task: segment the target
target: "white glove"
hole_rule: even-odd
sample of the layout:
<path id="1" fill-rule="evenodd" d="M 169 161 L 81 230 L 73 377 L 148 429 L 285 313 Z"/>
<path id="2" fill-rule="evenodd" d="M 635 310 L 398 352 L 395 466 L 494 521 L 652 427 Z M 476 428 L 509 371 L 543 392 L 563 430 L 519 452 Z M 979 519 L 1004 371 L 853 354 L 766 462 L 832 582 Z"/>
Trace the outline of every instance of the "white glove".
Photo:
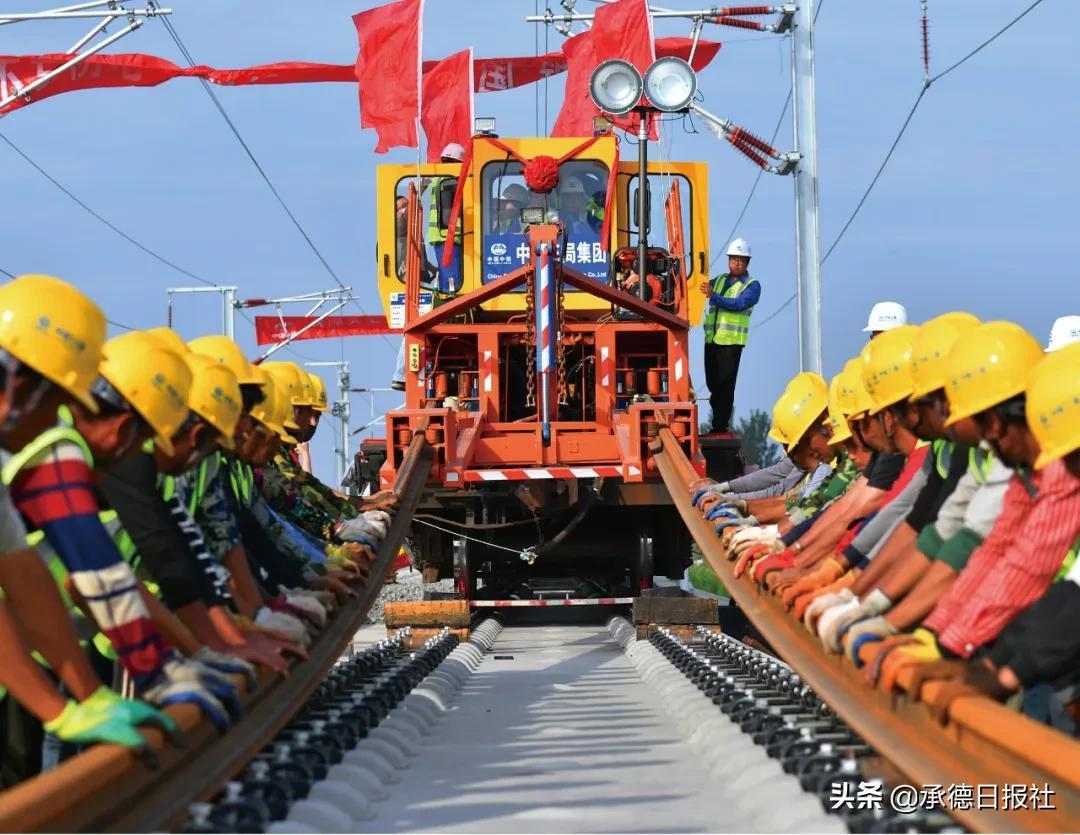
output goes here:
<path id="1" fill-rule="evenodd" d="M 848 602 L 832 608 L 821 616 L 818 623 L 818 634 L 826 652 L 838 653 L 840 649 L 838 638 L 838 633 L 841 623 L 850 622 L 843 619 L 858 612 L 860 604 L 858 597 Z"/>
<path id="2" fill-rule="evenodd" d="M 811 602 L 804 613 L 803 621 L 808 630 L 816 634 L 815 626 L 822 615 L 835 606 L 845 604 L 856 598 L 850 589 L 845 588 L 838 592 L 822 595 Z"/>
<path id="3" fill-rule="evenodd" d="M 389 513 L 383 510 L 371 510 L 362 512 L 363 517 L 370 523 L 376 527 L 380 538 L 384 538 L 391 522 L 391 518 Z"/>
<path id="4" fill-rule="evenodd" d="M 841 636 L 845 629 L 858 622 L 884 614 L 892 607 L 892 600 L 879 589 L 874 589 L 870 593 L 860 600 L 858 607 L 844 612 L 831 627 L 833 632 L 830 636 L 831 644 L 838 653 L 841 649 Z M 826 636 L 822 635 L 823 643 Z"/>
<path id="5" fill-rule="evenodd" d="M 285 590 L 285 599 L 289 604 L 309 616 L 316 626 L 321 628 L 325 626 L 327 619 L 327 613 L 325 607 L 316 599 L 305 595 L 299 594 L 292 590 Z"/>
<path id="6" fill-rule="evenodd" d="M 366 514 L 341 522 L 336 532 L 336 536 L 344 541 L 357 541 L 372 545 L 377 545 L 384 538 L 387 527 L 386 523 L 380 520 L 369 520 Z M 378 510 L 371 513 L 379 513 Z"/>
<path id="7" fill-rule="evenodd" d="M 202 646 L 190 658 L 203 666 L 228 675 L 241 675 L 245 680 L 250 691 L 257 685 L 257 675 L 254 665 L 237 656 L 222 652 L 216 651 L 207 646 Z"/>
<path id="8" fill-rule="evenodd" d="M 286 635 L 289 640 L 305 648 L 310 645 L 311 638 L 306 628 L 300 619 L 284 612 L 275 612 L 266 607 L 262 607 L 256 613 L 254 623 L 260 627 L 278 631 Z"/>

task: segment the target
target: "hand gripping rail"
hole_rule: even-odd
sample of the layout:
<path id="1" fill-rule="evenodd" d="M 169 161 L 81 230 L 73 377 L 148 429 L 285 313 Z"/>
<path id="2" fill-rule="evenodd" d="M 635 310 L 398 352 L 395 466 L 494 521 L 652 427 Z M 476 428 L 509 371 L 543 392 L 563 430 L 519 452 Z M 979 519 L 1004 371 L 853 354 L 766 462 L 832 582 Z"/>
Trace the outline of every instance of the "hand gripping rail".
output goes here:
<path id="1" fill-rule="evenodd" d="M 664 483 L 704 558 L 763 636 L 836 713 L 915 785 L 1048 784 L 1054 789 L 1055 810 L 950 810 L 950 814 L 971 830 L 981 832 L 1080 832 L 1080 743 L 984 697 L 963 697 L 952 704 L 948 726 L 938 726 L 926 705 L 903 694 L 889 695 L 866 686 L 853 666 L 842 656 L 826 655 L 818 642 L 780 606 L 778 600 L 746 578 L 736 579 L 713 528 L 692 506 L 688 485 L 698 477 L 671 430 L 663 425 L 651 449 Z M 925 684 L 924 695 L 931 699 L 938 684 Z M 910 671 L 900 675 L 901 687 L 910 683 Z"/>
<path id="2" fill-rule="evenodd" d="M 398 552 L 417 506 L 433 457 L 421 434 L 415 437 L 406 454 L 394 485 L 399 502 L 388 531 L 370 571 L 370 580 L 357 597 L 342 607 L 312 643 L 308 660 L 295 664 L 285 680 L 267 673 L 261 676 L 255 689 L 244 696 L 244 716 L 224 735 L 218 733 L 193 705 L 178 705 L 167 710 L 186 736 L 186 748 L 167 747 L 159 731 L 143 730 L 158 754 L 158 768 L 150 768 L 135 754 L 119 746 L 98 745 L 58 767 L 0 794 L 0 832 L 165 831 L 176 826 L 184 817 L 191 802 L 210 799 L 260 751 L 299 710 L 349 644 L 379 592 L 390 565 Z"/>

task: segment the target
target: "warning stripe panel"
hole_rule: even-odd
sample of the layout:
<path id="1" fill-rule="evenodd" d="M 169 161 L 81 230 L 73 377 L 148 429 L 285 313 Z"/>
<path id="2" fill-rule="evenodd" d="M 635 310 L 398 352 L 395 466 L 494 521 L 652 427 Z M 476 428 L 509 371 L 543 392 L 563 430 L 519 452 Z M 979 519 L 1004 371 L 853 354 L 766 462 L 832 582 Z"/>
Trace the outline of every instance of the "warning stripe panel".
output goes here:
<path id="1" fill-rule="evenodd" d="M 627 605 L 633 603 L 634 597 L 608 597 L 606 598 L 580 599 L 494 600 L 469 600 L 469 606 L 474 608 L 485 607 L 499 608 L 516 607 L 582 606 L 595 605 Z"/>
<path id="2" fill-rule="evenodd" d="M 604 477 L 605 478 L 622 478 L 622 468 L 615 466 L 597 466 L 593 467 L 560 467 L 487 470 L 466 470 L 465 475 L 465 482 L 532 480 L 543 479 L 571 479 Z M 637 474 L 637 468 L 632 468 L 633 474 Z"/>

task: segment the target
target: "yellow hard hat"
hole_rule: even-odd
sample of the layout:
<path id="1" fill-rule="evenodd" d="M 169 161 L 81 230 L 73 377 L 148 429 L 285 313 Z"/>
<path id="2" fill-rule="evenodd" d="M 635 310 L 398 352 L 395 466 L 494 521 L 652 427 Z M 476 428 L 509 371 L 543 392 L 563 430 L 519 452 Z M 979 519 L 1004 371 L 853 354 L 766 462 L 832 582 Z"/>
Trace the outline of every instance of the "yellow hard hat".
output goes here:
<path id="1" fill-rule="evenodd" d="M 262 379 L 254 372 L 254 367 L 234 340 L 226 336 L 218 334 L 203 336 L 192 340 L 187 343 L 188 348 L 195 353 L 207 356 L 215 361 L 224 365 L 235 374 L 240 385 L 262 385 Z"/>
<path id="2" fill-rule="evenodd" d="M 233 437 L 242 411 L 242 397 L 236 375 L 224 365 L 200 354 L 189 353 L 186 358 L 193 376 L 189 399 L 189 405 L 192 411 L 220 433 L 219 445 L 228 452 L 234 449 Z"/>
<path id="3" fill-rule="evenodd" d="M 142 332 L 159 342 L 161 347 L 172 351 L 179 356 L 184 357 L 188 356 L 190 350 L 176 331 L 168 327 L 155 327 Z"/>
<path id="4" fill-rule="evenodd" d="M 0 287 L 0 348 L 71 394 L 92 412 L 98 411 L 90 389 L 97 377 L 102 348 L 106 338 L 106 321 L 103 313 L 95 303 L 70 284 L 50 276 L 31 274 L 18 277 Z"/>
<path id="5" fill-rule="evenodd" d="M 1029 429 L 1039 443 L 1041 452 L 1034 465 L 1038 470 L 1080 448 L 1080 342 L 1070 344 L 1046 355 L 1035 368 L 1031 375 L 1026 388 L 1026 416 Z"/>
<path id="6" fill-rule="evenodd" d="M 949 354 L 959 337 L 973 330 L 982 323 L 977 317 L 967 312 L 948 312 L 928 321 L 921 326 L 914 348 L 911 365 L 914 387 L 911 397 L 913 401 L 945 387 L 946 367 Z"/>
<path id="7" fill-rule="evenodd" d="M 309 405 L 310 398 L 305 394 L 304 382 L 306 375 L 295 363 L 284 361 L 262 363 L 261 367 L 267 371 L 270 375 L 283 384 L 287 391 L 292 405 Z"/>
<path id="8" fill-rule="evenodd" d="M 789 454 L 828 406 L 828 387 L 821 376 L 812 372 L 802 372 L 794 377 L 774 406 L 773 413 L 773 426 L 779 436 L 771 435 L 785 445 L 786 450 Z"/>
<path id="9" fill-rule="evenodd" d="M 104 344 L 100 375 L 155 431 L 155 445 L 171 456 L 174 452 L 172 438 L 182 425 L 189 412 L 188 401 L 193 376 L 183 358 L 171 351 L 159 347 L 159 341 L 141 332 L 136 331 L 117 336 Z M 107 400 L 109 393 L 101 389 L 100 384 L 95 384 L 95 394 Z"/>
<path id="10" fill-rule="evenodd" d="M 946 422 L 946 427 L 991 408 L 1022 393 L 1025 389 L 1032 369 L 1044 358 L 1041 346 L 1025 329 L 1015 323 L 1004 321 L 991 321 L 971 331 L 955 344 L 948 358 L 945 391 L 950 405 L 950 415 Z"/>
<path id="11" fill-rule="evenodd" d="M 318 374 L 312 372 L 308 372 L 308 376 L 314 393 L 312 406 L 319 412 L 324 412 L 328 411 L 328 399 L 324 382 Z"/>
<path id="12" fill-rule="evenodd" d="M 289 397 L 289 393 L 285 385 L 279 379 L 275 378 L 271 374 L 271 379 L 276 389 L 277 396 L 276 401 L 276 413 L 279 424 L 286 430 L 290 432 L 295 430 L 299 430 L 299 426 L 295 421 L 295 415 L 293 405 L 290 401 Z"/>
<path id="13" fill-rule="evenodd" d="M 282 426 L 279 419 L 279 402 L 285 396 L 280 391 L 270 374 L 259 366 L 253 366 L 255 374 L 263 388 L 265 397 L 250 410 L 251 417 L 287 442 L 294 443 L 297 441 Z"/>
<path id="14" fill-rule="evenodd" d="M 920 329 L 913 325 L 904 325 L 881 333 L 867 346 L 862 369 L 862 380 L 871 400 L 870 415 L 877 414 L 889 406 L 907 400 L 910 396 L 914 386 L 911 371 L 913 349 Z"/>
<path id="15" fill-rule="evenodd" d="M 868 342 L 855 360 L 854 373 L 848 381 L 851 386 L 851 411 L 846 414 L 849 420 L 861 419 L 868 414 L 873 405 L 870 395 L 865 384 L 863 370 L 869 355 L 871 342 Z"/>
<path id="16" fill-rule="evenodd" d="M 848 375 L 852 363 L 850 360 L 843 370 L 832 378 L 829 388 L 828 406 L 830 425 L 832 434 L 829 440 L 830 445 L 838 444 L 852 437 L 850 429 L 845 416 L 843 399 L 846 391 L 850 390 L 850 382 L 846 380 L 845 375 Z"/>

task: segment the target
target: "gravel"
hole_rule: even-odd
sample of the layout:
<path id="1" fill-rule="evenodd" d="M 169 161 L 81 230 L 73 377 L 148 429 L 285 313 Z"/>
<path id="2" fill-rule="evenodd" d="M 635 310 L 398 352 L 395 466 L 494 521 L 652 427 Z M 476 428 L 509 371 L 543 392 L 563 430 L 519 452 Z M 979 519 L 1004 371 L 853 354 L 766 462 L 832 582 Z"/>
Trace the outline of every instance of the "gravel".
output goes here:
<path id="1" fill-rule="evenodd" d="M 421 582 L 421 573 L 410 568 L 397 571 L 397 583 L 384 585 L 368 613 L 367 623 L 384 623 L 384 607 L 386 602 L 396 602 L 417 601 L 425 599 L 425 594 L 432 592 L 441 593 L 449 593 L 454 591 L 454 584 L 452 579 L 426 584 Z"/>

